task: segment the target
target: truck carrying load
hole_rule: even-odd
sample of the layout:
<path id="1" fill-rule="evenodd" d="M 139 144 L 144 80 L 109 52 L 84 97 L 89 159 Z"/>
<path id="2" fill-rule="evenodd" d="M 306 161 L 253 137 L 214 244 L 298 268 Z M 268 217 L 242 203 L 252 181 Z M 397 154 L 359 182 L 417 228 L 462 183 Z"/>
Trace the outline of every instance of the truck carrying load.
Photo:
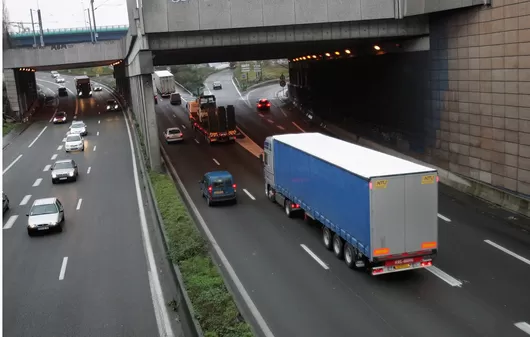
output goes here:
<path id="1" fill-rule="evenodd" d="M 316 221 L 322 228 L 322 239 L 326 248 L 333 251 L 338 258 L 343 258 L 348 266 L 355 269 L 366 268 L 376 275 L 427 267 L 431 266 L 438 249 L 438 179 L 437 170 L 318 133 L 300 133 L 279 135 L 265 138 L 263 157 L 266 193 L 269 199 L 281 205 L 289 217 L 301 212 L 308 219 Z"/>
<path id="2" fill-rule="evenodd" d="M 236 137 L 236 132 L 235 109 L 233 105 L 229 105 L 226 107 L 216 105 L 216 99 L 214 95 L 203 95 L 198 97 L 195 101 L 189 102 L 187 106 L 189 111 L 189 119 L 193 130 L 201 133 L 209 144 L 220 142 L 235 141 Z"/>
<path id="3" fill-rule="evenodd" d="M 92 95 L 92 89 L 90 79 L 88 76 L 84 75 L 85 76 L 77 76 L 74 78 L 74 82 L 76 89 L 77 95 L 80 97 L 91 97 Z"/>
<path id="4" fill-rule="evenodd" d="M 155 84 L 156 89 L 159 94 L 163 97 L 168 97 L 175 92 L 175 84 L 174 77 L 172 73 L 166 70 L 162 70 L 160 71 L 156 71 L 153 73 L 153 77 Z"/>

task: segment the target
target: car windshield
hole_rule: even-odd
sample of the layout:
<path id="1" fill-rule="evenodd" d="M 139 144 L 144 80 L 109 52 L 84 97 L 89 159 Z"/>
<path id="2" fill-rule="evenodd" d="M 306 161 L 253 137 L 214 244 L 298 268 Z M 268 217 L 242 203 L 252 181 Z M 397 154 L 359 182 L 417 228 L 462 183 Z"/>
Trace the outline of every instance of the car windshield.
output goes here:
<path id="1" fill-rule="evenodd" d="M 170 129 L 172 130 L 168 130 L 168 134 L 179 134 L 181 133 L 179 129 Z"/>
<path id="2" fill-rule="evenodd" d="M 45 205 L 37 205 L 32 207 L 30 213 L 31 216 L 42 215 L 49 214 L 53 214 L 58 212 L 58 207 L 54 204 L 47 204 Z"/>
<path id="3" fill-rule="evenodd" d="M 82 140 L 80 139 L 82 138 L 78 135 L 69 135 L 66 140 L 66 142 L 74 142 Z"/>
<path id="4" fill-rule="evenodd" d="M 59 162 L 54 164 L 53 168 L 54 170 L 67 169 L 73 168 L 73 163 L 70 161 L 66 162 Z"/>
<path id="5" fill-rule="evenodd" d="M 65 113 L 64 112 L 60 112 L 56 114 L 56 118 L 57 117 L 61 118 L 65 116 Z"/>
<path id="6" fill-rule="evenodd" d="M 72 125 L 72 129 L 80 129 L 85 127 L 85 125 L 83 124 L 75 124 L 77 125 Z"/>
<path id="7" fill-rule="evenodd" d="M 116 101 L 114 100 L 107 100 L 107 104 L 110 105 L 116 104 Z"/>

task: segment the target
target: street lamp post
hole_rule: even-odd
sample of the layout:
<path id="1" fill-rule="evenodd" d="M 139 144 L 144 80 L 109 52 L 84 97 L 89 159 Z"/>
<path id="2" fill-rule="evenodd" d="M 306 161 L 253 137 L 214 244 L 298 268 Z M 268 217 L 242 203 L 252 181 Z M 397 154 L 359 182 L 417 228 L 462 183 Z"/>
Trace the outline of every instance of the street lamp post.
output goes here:
<path id="1" fill-rule="evenodd" d="M 94 0 L 91 0 L 92 19 L 93 21 L 94 38 L 94 42 L 97 42 L 98 32 L 97 34 L 96 24 L 95 13 L 94 4 Z"/>
<path id="2" fill-rule="evenodd" d="M 86 10 L 88 14 L 88 18 L 89 26 L 90 30 L 91 42 L 94 43 L 94 37 L 92 29 L 92 24 L 90 12 L 90 9 L 84 9 Z"/>
<path id="3" fill-rule="evenodd" d="M 36 39 L 35 26 L 33 15 L 33 11 L 34 10 L 30 9 L 30 13 L 32 26 L 33 38 L 33 47 L 34 49 L 37 45 Z"/>

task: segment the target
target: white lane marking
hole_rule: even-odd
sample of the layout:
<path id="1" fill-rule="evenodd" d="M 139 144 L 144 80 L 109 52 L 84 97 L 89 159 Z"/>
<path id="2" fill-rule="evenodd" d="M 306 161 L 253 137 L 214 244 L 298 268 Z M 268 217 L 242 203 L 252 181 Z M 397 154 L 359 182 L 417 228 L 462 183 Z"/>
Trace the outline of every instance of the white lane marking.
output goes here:
<path id="1" fill-rule="evenodd" d="M 524 332 L 530 335 L 530 324 L 529 324 L 525 322 L 519 322 L 514 324 L 515 326 Z"/>
<path id="2" fill-rule="evenodd" d="M 31 148 L 34 144 L 45 131 L 47 128 L 47 126 L 45 126 L 42 130 L 36 137 L 28 146 L 28 148 Z"/>
<path id="3" fill-rule="evenodd" d="M 21 201 L 19 205 L 19 206 L 23 206 L 27 204 L 31 198 L 33 196 L 31 195 L 26 195 Z"/>
<path id="4" fill-rule="evenodd" d="M 196 139 L 194 139 L 197 144 L 200 144 L 200 142 Z"/>
<path id="5" fill-rule="evenodd" d="M 314 253 L 305 245 L 304 244 L 300 244 L 300 245 L 315 261 L 321 265 L 324 269 L 329 270 L 329 268 L 327 264 L 325 263 Z"/>
<path id="6" fill-rule="evenodd" d="M 98 120 L 98 124 L 100 124 L 100 120 Z"/>
<path id="7" fill-rule="evenodd" d="M 220 164 L 214 157 L 213 160 L 217 165 L 221 165 Z"/>
<path id="8" fill-rule="evenodd" d="M 59 280 L 63 280 L 65 276 L 66 269 L 68 260 L 68 257 L 64 257 L 62 263 L 59 276 Z"/>
<path id="9" fill-rule="evenodd" d="M 53 154 L 51 158 L 51 160 L 55 160 L 57 158 L 57 154 Z"/>
<path id="10" fill-rule="evenodd" d="M 98 110 L 98 114 L 101 114 L 100 110 L 99 112 Z"/>
<path id="11" fill-rule="evenodd" d="M 18 217 L 18 215 L 12 215 L 5 224 L 3 228 L 4 229 L 10 229 L 14 224 Z"/>
<path id="12" fill-rule="evenodd" d="M 88 167 L 87 172 L 87 174 L 90 174 L 91 170 L 91 167 Z"/>
<path id="13" fill-rule="evenodd" d="M 259 116 L 263 118 L 264 117 L 266 116 L 262 115 L 264 114 L 258 113 Z"/>
<path id="14" fill-rule="evenodd" d="M 300 131 L 305 133 L 305 130 L 304 130 L 297 124 L 293 121 L 292 123 L 296 128 L 300 130 Z"/>
<path id="15" fill-rule="evenodd" d="M 452 221 L 448 218 L 438 213 L 438 214 L 437 216 L 441 219 L 447 222 L 451 222 Z"/>
<path id="16" fill-rule="evenodd" d="M 66 138 L 63 138 L 62 140 L 63 144 L 66 140 Z"/>
<path id="17" fill-rule="evenodd" d="M 250 197 L 248 198 L 251 198 L 252 200 L 256 200 L 254 196 L 249 192 L 245 189 L 242 190 Z"/>
<path id="18" fill-rule="evenodd" d="M 76 208 L 76 210 L 80 210 L 83 199 L 81 197 L 78 201 Z"/>
<path id="19" fill-rule="evenodd" d="M 244 99 L 242 95 L 234 81 L 233 77 L 232 76 L 231 81 L 232 83 L 239 96 L 243 99 Z M 245 101 L 250 108 L 250 102 L 247 101 L 249 100 L 245 100 Z"/>
<path id="20" fill-rule="evenodd" d="M 174 113 L 173 116 L 174 117 L 176 118 L 176 115 Z"/>
<path id="21" fill-rule="evenodd" d="M 279 108 L 283 115 L 287 118 L 288 116 L 284 111 L 282 108 Z"/>
<path id="22" fill-rule="evenodd" d="M 496 243 L 489 240 L 485 240 L 483 241 L 498 249 L 515 258 L 529 265 L 530 265 L 530 260 L 515 253 L 511 251 L 504 247 L 497 244 Z"/>
<path id="23" fill-rule="evenodd" d="M 53 120 L 58 110 L 57 108 L 56 108 L 53 115 L 52 116 L 49 121 L 51 123 Z"/>
<path id="24" fill-rule="evenodd" d="M 427 270 L 450 285 L 454 287 L 461 287 L 463 283 L 438 268 L 434 266 L 429 266 L 431 267 L 424 268 Z"/>
<path id="25" fill-rule="evenodd" d="M 186 129 L 186 126 L 185 125 L 181 125 L 183 129 Z"/>
<path id="26" fill-rule="evenodd" d="M 32 187 L 36 187 L 39 186 L 43 179 L 41 178 L 37 178 L 35 182 L 33 183 Z"/>
<path id="27" fill-rule="evenodd" d="M 93 151 L 96 151 L 97 146 L 96 145 L 93 147 Z"/>
<path id="28" fill-rule="evenodd" d="M 5 174 L 23 155 L 21 153 L 14 161 L 3 170 L 3 174 Z"/>
<path id="29" fill-rule="evenodd" d="M 216 252 L 221 262 L 225 268 L 242 298 L 245 302 L 260 329 L 265 337 L 275 337 L 261 314 L 238 277 L 233 268 L 221 249 L 198 210 L 181 180 L 171 165 L 167 165 L 172 172 L 177 181 L 186 199 L 208 239 L 212 247 Z M 167 154 L 162 146 L 161 150 L 167 158 Z"/>
<path id="30" fill-rule="evenodd" d="M 271 124 L 275 123 L 274 122 L 273 120 L 269 119 L 266 120 Z"/>
<path id="31" fill-rule="evenodd" d="M 98 130 L 96 135 L 99 136 L 99 132 Z"/>
<path id="32" fill-rule="evenodd" d="M 128 120 L 124 109 L 121 107 L 122 114 L 123 114 L 128 134 L 132 160 L 136 194 L 142 232 L 143 241 L 149 267 L 148 275 L 154 310 L 160 336 L 173 337 L 174 333 L 171 326 L 161 286 L 150 237 L 149 234 L 143 201 L 143 199 L 140 188 L 140 183 L 136 159 L 136 155 L 132 137 Z M 109 93 L 114 96 L 111 90 L 106 88 Z"/>
<path id="33" fill-rule="evenodd" d="M 283 131 L 284 130 L 286 129 L 284 127 L 280 125 L 276 125 L 279 129 Z"/>
<path id="34" fill-rule="evenodd" d="M 46 165 L 43 170 L 43 172 L 49 171 L 51 167 L 51 165 Z"/>
<path id="35" fill-rule="evenodd" d="M 63 145 L 59 145 L 57 149 L 57 150 L 61 150 L 63 147 Z"/>

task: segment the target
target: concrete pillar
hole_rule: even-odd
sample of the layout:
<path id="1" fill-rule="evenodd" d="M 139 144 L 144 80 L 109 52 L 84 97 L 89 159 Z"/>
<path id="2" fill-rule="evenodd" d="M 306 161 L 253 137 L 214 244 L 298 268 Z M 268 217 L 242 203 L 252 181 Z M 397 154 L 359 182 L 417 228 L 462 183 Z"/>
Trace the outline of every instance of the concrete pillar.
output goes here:
<path id="1" fill-rule="evenodd" d="M 151 52 L 147 51 L 139 51 L 132 59 L 127 66 L 126 72 L 129 79 L 129 83 L 131 98 L 131 103 L 133 111 L 141 129 L 145 146 L 149 160 L 150 167 L 154 171 L 161 171 L 160 145 L 158 135 L 158 128 L 154 106 L 154 96 L 152 80 L 153 65 Z"/>
<path id="2" fill-rule="evenodd" d="M 18 118 L 20 113 L 19 96 L 15 75 L 15 69 L 3 69 L 3 84 L 7 92 L 7 98 L 9 101 L 10 107 L 14 117 Z"/>

